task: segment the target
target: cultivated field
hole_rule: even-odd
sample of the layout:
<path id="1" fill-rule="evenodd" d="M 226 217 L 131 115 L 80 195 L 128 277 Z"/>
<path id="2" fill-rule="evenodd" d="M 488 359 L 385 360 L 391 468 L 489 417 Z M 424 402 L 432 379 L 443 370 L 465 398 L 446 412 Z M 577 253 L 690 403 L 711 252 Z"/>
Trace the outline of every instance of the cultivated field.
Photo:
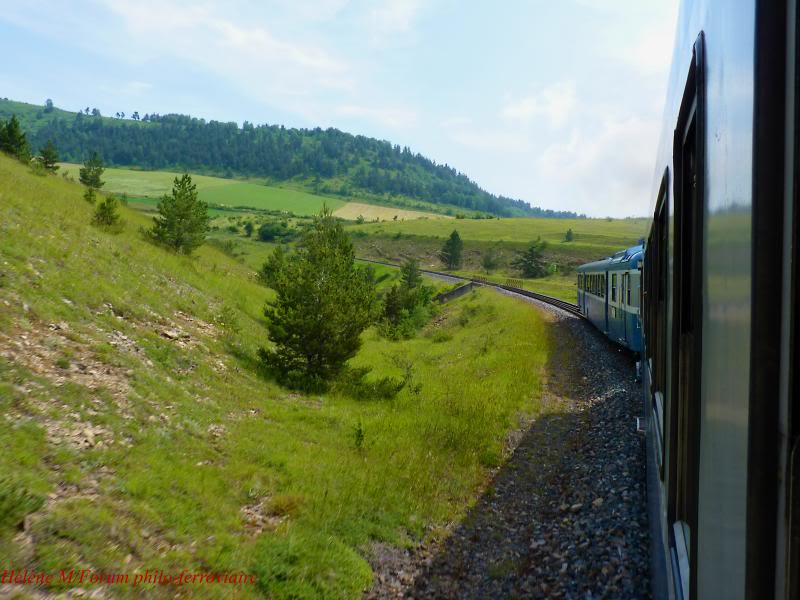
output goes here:
<path id="1" fill-rule="evenodd" d="M 453 219 L 444 215 L 377 205 L 354 202 L 349 202 L 334 212 L 335 216 L 345 219 L 355 221 L 359 216 L 363 217 L 365 221 L 370 222 L 377 220 L 381 221 L 406 220 L 427 218 L 436 219 Z"/>

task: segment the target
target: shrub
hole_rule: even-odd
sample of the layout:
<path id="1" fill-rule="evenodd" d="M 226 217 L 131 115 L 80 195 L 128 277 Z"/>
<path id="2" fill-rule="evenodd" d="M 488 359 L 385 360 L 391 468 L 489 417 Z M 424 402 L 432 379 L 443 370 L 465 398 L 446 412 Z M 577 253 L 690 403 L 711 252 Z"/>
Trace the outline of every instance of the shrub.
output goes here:
<path id="1" fill-rule="evenodd" d="M 440 257 L 447 269 L 456 269 L 460 267 L 462 262 L 463 242 L 455 229 L 443 246 L 440 252 Z"/>
<path id="2" fill-rule="evenodd" d="M 344 368 L 332 386 L 332 391 L 358 400 L 393 400 L 405 386 L 407 382 L 406 378 L 398 379 L 391 377 L 385 377 L 368 381 L 367 376 L 372 370 L 368 367 L 361 368 Z"/>
<path id="3" fill-rule="evenodd" d="M 356 266 L 352 242 L 326 206 L 315 218 L 313 226 L 305 235 L 298 250 L 277 265 L 270 284 L 278 296 L 265 307 L 270 339 L 276 344 L 273 350 L 260 349 L 259 354 L 266 367 L 285 385 L 310 390 L 326 389 L 331 379 L 340 373 L 346 361 L 356 354 L 361 344 L 360 335 L 376 318 L 376 300 L 374 276 L 371 269 Z"/>
<path id="4" fill-rule="evenodd" d="M 103 199 L 97 206 L 93 215 L 92 224 L 98 226 L 108 228 L 112 228 L 116 226 L 120 223 L 120 216 L 118 212 L 118 201 L 115 195 L 111 194 Z"/>
<path id="5" fill-rule="evenodd" d="M 535 278 L 544 276 L 548 274 L 549 267 L 544 257 L 544 251 L 547 245 L 546 241 L 541 240 L 541 238 L 537 238 L 532 244 L 511 263 L 513 267 L 519 269 L 523 276 Z"/>
<path id="6" fill-rule="evenodd" d="M 429 320 L 432 310 L 433 288 L 422 284 L 422 277 L 416 260 L 410 258 L 402 267 L 400 283 L 393 286 L 386 292 L 383 302 L 383 314 L 379 330 L 382 335 L 391 339 L 409 338 Z"/>

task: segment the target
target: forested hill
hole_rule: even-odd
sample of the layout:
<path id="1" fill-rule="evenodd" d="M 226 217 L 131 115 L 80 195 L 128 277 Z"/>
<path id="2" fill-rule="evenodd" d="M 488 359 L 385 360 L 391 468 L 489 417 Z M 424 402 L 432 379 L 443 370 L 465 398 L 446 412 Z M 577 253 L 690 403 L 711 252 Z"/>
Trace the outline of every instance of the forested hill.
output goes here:
<path id="1" fill-rule="evenodd" d="M 178 115 L 118 115 L 114 118 L 101 116 L 97 109 L 74 113 L 53 107 L 51 103 L 41 106 L 0 99 L 0 119 L 16 114 L 28 136 L 33 150 L 38 150 L 49 138 L 56 144 L 62 161 L 81 162 L 93 151 L 97 151 L 108 165 L 139 167 L 145 169 L 180 169 L 226 176 L 266 177 L 276 181 L 298 180 L 319 192 L 345 196 L 367 194 L 390 202 L 411 199 L 452 206 L 504 216 L 576 217 L 576 213 L 539 209 L 521 201 L 491 194 L 483 190 L 463 173 L 388 142 L 331 129 L 297 129 L 280 126 L 226 123 Z"/>

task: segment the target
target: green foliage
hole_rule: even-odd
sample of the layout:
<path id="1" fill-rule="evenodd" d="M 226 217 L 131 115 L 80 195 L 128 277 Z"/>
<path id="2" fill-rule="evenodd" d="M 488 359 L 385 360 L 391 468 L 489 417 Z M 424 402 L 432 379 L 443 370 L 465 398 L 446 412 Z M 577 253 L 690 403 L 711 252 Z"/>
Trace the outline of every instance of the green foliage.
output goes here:
<path id="1" fill-rule="evenodd" d="M 30 167 L 31 171 L 34 175 L 40 176 L 44 176 L 48 174 L 48 171 L 44 167 L 40 160 L 35 160 L 30 163 Z"/>
<path id="2" fill-rule="evenodd" d="M 359 214 L 356 219 L 356 224 L 360 225 L 364 224 L 365 220 L 364 216 L 360 214 Z"/>
<path id="3" fill-rule="evenodd" d="M 22 131 L 17 115 L 13 114 L 8 121 L 0 121 L 0 151 L 4 152 L 24 162 L 28 160 L 30 156 L 29 146 L 26 134 Z"/>
<path id="4" fill-rule="evenodd" d="M 328 209 L 324 209 L 314 220 L 313 227 L 305 235 L 297 251 L 285 259 L 279 271 L 270 277 L 277 297 L 267 302 L 265 310 L 270 338 L 275 345 L 273 350 L 261 350 L 260 355 L 265 364 L 286 386 L 308 389 L 324 389 L 361 346 L 361 333 L 374 321 L 376 309 L 375 280 L 371 269 L 355 266 L 353 245 L 341 226 Z"/>
<path id="5" fill-rule="evenodd" d="M 418 262 L 413 258 L 405 261 L 401 269 L 401 280 L 405 290 L 413 290 L 422 285 L 422 276 L 419 267 Z"/>
<path id="6" fill-rule="evenodd" d="M 96 193 L 95 189 L 91 187 L 87 187 L 84 192 L 83 197 L 86 202 L 90 204 L 94 205 L 96 201 Z"/>
<path id="7" fill-rule="evenodd" d="M 498 254 L 495 248 L 488 248 L 483 253 L 481 257 L 481 264 L 484 270 L 489 273 L 495 269 L 499 266 L 499 259 Z"/>
<path id="8" fill-rule="evenodd" d="M 564 239 L 565 242 L 572 242 L 573 240 L 573 232 L 571 228 L 568 228 L 565 234 Z"/>
<path id="9" fill-rule="evenodd" d="M 278 277 L 283 271 L 285 267 L 287 259 L 287 253 L 282 246 L 277 246 L 262 266 L 259 272 L 259 280 L 269 287 L 274 288 L 278 283 Z"/>
<path id="10" fill-rule="evenodd" d="M 59 158 L 58 152 L 52 140 L 48 140 L 44 147 L 41 148 L 39 158 L 42 165 L 48 172 L 55 173 L 59 168 L 58 162 Z"/>
<path id="11" fill-rule="evenodd" d="M 39 509 L 43 504 L 43 498 L 31 492 L 19 482 L 4 474 L 0 479 L 0 529 L 18 525 L 22 522 L 25 516 Z"/>
<path id="12" fill-rule="evenodd" d="M 381 332 L 387 337 L 394 339 L 408 338 L 413 336 L 416 330 L 423 326 L 430 318 L 432 311 L 433 288 L 422 284 L 422 276 L 419 269 L 418 262 L 414 259 L 408 259 L 401 268 L 401 282 L 390 287 L 384 296 Z"/>
<path id="13" fill-rule="evenodd" d="M 355 447 L 358 451 L 362 450 L 364 446 L 365 434 L 363 426 L 362 421 L 359 419 L 354 429 L 354 441 Z"/>
<path id="14" fill-rule="evenodd" d="M 109 194 L 97 205 L 92 220 L 92 224 L 100 227 L 113 228 L 120 223 L 120 216 L 118 210 L 118 198 L 113 194 Z"/>
<path id="15" fill-rule="evenodd" d="M 179 253 L 189 254 L 204 243 L 208 228 L 209 218 L 207 205 L 198 199 L 196 188 L 188 174 L 184 174 L 179 178 L 175 178 L 171 195 L 164 195 L 158 205 L 159 216 L 153 218 L 153 226 L 150 232 L 150 236 L 159 243 Z"/>
<path id="16" fill-rule="evenodd" d="M 456 269 L 460 267 L 462 263 L 463 243 L 457 231 L 453 230 L 446 242 L 444 244 L 440 252 L 440 258 L 447 269 Z"/>
<path id="17" fill-rule="evenodd" d="M 89 159 L 85 161 L 79 172 L 79 179 L 82 184 L 94 190 L 99 190 L 105 183 L 101 178 L 105 168 L 102 160 L 97 152 L 93 152 Z"/>
<path id="18" fill-rule="evenodd" d="M 251 237 L 254 230 L 254 225 L 251 221 L 247 221 L 244 225 L 244 229 L 246 237 Z"/>
<path id="19" fill-rule="evenodd" d="M 537 238 L 534 242 L 511 263 L 513 267 L 519 270 L 524 277 L 529 277 L 534 278 L 543 277 L 548 274 L 549 268 L 544 256 L 544 251 L 547 246 L 547 242 Z"/>
<path id="20" fill-rule="evenodd" d="M 287 221 L 267 221 L 260 226 L 258 232 L 258 237 L 260 241 L 267 242 L 272 242 L 278 240 L 288 240 L 294 238 L 294 232 L 289 227 Z"/>

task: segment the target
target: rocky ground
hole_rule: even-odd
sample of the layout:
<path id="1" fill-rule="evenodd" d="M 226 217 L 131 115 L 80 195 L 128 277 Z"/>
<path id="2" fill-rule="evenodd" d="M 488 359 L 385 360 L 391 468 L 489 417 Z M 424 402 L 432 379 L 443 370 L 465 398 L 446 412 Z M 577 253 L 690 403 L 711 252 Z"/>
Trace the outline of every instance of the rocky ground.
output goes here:
<path id="1" fill-rule="evenodd" d="M 446 538 L 405 551 L 378 545 L 373 550 L 374 587 L 365 594 L 366 598 L 566 598 L 649 598 L 649 535 L 647 530 L 644 441 L 636 432 L 636 418 L 641 412 L 641 388 L 635 381 L 634 358 L 606 340 L 590 324 L 546 305 L 542 309 L 552 316 L 552 332 L 555 350 L 548 368 L 542 414 L 519 436 L 515 450 L 463 521 L 452 526 Z"/>

